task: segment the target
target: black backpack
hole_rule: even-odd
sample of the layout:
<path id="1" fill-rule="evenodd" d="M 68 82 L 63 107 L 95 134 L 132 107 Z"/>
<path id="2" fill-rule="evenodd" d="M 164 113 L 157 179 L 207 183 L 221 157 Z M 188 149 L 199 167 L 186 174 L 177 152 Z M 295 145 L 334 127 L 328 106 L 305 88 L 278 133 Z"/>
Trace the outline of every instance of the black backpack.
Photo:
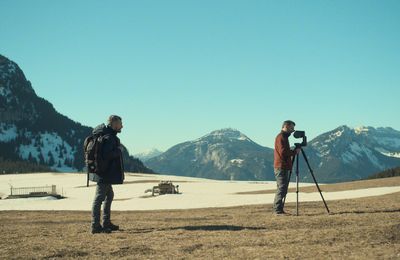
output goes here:
<path id="1" fill-rule="evenodd" d="M 102 174 L 103 172 L 104 160 L 102 157 L 103 134 L 90 134 L 84 141 L 84 151 L 85 161 L 87 168 L 87 172 L 90 173 Z"/>

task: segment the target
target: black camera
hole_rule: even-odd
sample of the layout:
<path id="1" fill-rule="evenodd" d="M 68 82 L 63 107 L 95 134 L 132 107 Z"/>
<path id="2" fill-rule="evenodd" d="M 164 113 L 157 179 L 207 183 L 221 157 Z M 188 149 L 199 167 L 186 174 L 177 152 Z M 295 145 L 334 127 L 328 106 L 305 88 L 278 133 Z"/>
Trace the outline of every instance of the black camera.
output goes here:
<path id="1" fill-rule="evenodd" d="M 301 143 L 295 143 L 296 148 L 301 148 L 299 147 L 307 146 L 307 138 L 305 134 L 305 131 L 295 131 L 293 135 L 295 139 L 296 138 L 301 138 L 303 139 Z"/>

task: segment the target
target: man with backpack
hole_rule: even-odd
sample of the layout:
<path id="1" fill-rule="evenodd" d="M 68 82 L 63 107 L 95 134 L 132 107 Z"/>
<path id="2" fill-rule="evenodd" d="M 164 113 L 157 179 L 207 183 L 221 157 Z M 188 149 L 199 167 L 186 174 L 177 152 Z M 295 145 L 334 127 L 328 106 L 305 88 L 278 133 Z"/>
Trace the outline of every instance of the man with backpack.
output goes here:
<path id="1" fill-rule="evenodd" d="M 119 230 L 119 226 L 115 225 L 111 222 L 111 206 L 114 195 L 112 184 L 122 184 L 124 179 L 124 171 L 122 153 L 122 147 L 116 133 L 120 133 L 123 127 L 121 117 L 115 115 L 111 115 L 108 120 L 108 125 L 102 124 L 98 126 L 93 130 L 92 135 L 86 138 L 84 146 L 85 150 L 85 157 L 88 168 L 89 178 L 92 181 L 97 182 L 96 191 L 92 208 L 92 219 L 91 230 L 92 234 L 99 233 L 109 233 L 112 231 Z M 103 225 L 100 224 L 100 216 L 101 206 L 104 201 L 103 216 Z"/>

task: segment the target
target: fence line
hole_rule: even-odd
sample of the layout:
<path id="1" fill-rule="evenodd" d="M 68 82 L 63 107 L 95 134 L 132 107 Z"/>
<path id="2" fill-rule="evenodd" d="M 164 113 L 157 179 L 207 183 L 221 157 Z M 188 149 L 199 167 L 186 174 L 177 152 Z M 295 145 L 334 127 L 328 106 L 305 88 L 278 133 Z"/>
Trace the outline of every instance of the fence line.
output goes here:
<path id="1" fill-rule="evenodd" d="M 38 194 L 42 194 L 57 195 L 56 189 L 56 185 L 52 185 L 50 186 L 30 187 L 21 187 L 15 188 L 11 186 L 11 196 L 27 195 Z"/>

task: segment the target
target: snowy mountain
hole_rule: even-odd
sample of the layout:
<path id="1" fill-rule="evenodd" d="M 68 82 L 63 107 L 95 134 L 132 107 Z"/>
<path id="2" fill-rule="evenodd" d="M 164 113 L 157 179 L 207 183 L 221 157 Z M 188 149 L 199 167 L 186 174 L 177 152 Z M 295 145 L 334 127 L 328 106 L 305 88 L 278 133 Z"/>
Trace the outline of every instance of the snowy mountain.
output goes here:
<path id="1" fill-rule="evenodd" d="M 389 127 L 384 128 L 362 127 L 350 128 L 347 126 L 341 126 L 331 131 L 323 134 L 313 139 L 309 144 L 309 148 L 305 148 L 306 152 L 311 156 L 315 166 L 314 171 L 318 174 L 320 179 L 326 182 L 344 181 L 364 178 L 374 173 L 400 165 L 400 132 Z"/>
<path id="2" fill-rule="evenodd" d="M 163 152 L 155 148 L 144 151 L 145 152 L 140 153 L 133 155 L 144 162 L 145 162 L 150 159 L 155 157 L 163 153 Z"/>
<path id="3" fill-rule="evenodd" d="M 218 179 L 245 180 L 274 180 L 273 169 L 273 149 L 258 145 L 239 131 L 231 129 L 222 129 L 195 140 L 176 145 L 164 153 L 147 161 L 148 165 L 159 172 L 170 174 Z M 338 182 L 365 178 L 377 172 L 400 165 L 400 132 L 390 128 L 357 127 L 353 129 L 346 126 L 342 126 L 314 138 L 303 150 L 307 157 L 318 182 Z M 300 156 L 300 177 L 302 181 L 313 182 L 302 155 Z M 299 141 L 291 139 L 292 144 Z"/>
<path id="4" fill-rule="evenodd" d="M 244 180 L 264 180 L 273 178 L 273 170 L 272 166 L 273 154 L 273 150 L 259 145 L 237 130 L 231 129 L 221 129 L 213 132 L 193 141 L 185 142 L 172 147 L 164 153 L 145 162 L 154 170 L 161 173 L 217 179 Z"/>
<path id="5" fill-rule="evenodd" d="M 35 164 L 46 165 L 57 171 L 75 171 L 82 170 L 84 166 L 83 151 L 83 140 L 92 130 L 92 128 L 85 126 L 66 117 L 56 111 L 51 103 L 42 98 L 37 96 L 30 82 L 26 79 L 24 74 L 18 65 L 5 57 L 0 55 L 0 158 L 12 161 L 24 160 Z M 141 161 L 130 156 L 125 148 L 124 155 L 126 170 L 131 170 L 152 171 L 143 166 Z"/>

